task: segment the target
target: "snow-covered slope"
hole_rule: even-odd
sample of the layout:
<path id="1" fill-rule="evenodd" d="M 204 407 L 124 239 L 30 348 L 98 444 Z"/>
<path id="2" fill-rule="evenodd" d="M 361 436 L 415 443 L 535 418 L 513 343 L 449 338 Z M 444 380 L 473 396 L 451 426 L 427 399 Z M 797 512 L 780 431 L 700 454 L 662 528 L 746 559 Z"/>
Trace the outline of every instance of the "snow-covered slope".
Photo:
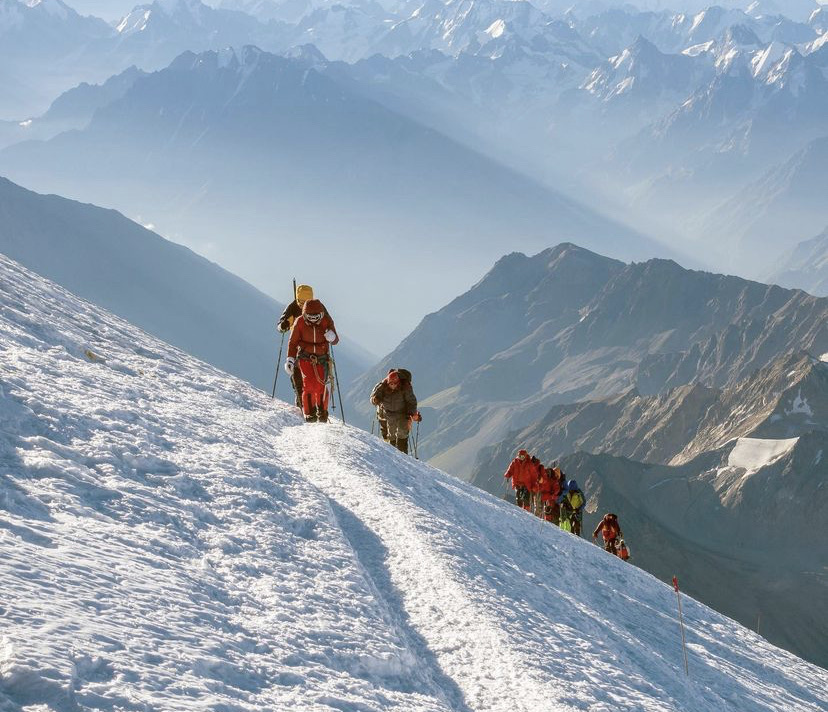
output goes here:
<path id="1" fill-rule="evenodd" d="M 0 455 L 3 459 L 0 529 L 4 652 L 0 661 L 0 706 L 5 709 L 459 710 L 791 710 L 816 712 L 828 706 L 828 673 L 775 648 L 743 627 L 685 598 L 690 677 L 684 675 L 673 590 L 662 582 L 451 477 L 397 453 L 369 435 L 340 425 L 305 427 L 288 407 L 150 337 L 3 258 L 0 262 Z"/>

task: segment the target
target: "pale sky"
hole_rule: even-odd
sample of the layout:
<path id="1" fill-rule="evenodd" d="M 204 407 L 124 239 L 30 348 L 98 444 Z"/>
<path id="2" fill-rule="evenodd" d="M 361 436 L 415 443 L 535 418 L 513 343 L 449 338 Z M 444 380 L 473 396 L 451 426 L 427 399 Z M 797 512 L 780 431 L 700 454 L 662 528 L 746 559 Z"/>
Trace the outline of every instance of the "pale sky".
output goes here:
<path id="1" fill-rule="evenodd" d="M 98 16 L 110 22 L 121 18 L 136 6 L 143 4 L 151 4 L 152 0 L 65 0 L 66 4 L 72 7 L 82 14 Z M 206 4 L 215 6 L 219 4 L 219 0 L 206 0 Z M 821 0 L 821 4 L 828 4 L 828 0 Z M 778 4 L 783 7 L 785 1 L 781 0 Z M 710 0 L 711 5 L 716 4 L 715 0 Z"/>

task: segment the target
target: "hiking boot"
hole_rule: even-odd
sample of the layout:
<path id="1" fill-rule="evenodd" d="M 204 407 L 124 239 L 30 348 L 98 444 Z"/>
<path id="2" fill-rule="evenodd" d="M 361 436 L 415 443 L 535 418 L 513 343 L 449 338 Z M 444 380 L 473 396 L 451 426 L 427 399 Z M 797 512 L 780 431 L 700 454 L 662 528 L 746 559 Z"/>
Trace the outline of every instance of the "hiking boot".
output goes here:
<path id="1" fill-rule="evenodd" d="M 317 422 L 317 416 L 316 414 L 312 414 L 308 413 L 310 414 L 305 414 L 304 418 L 306 423 L 310 423 Z"/>
<path id="2" fill-rule="evenodd" d="M 321 408 L 318 408 L 317 414 L 318 422 L 324 423 L 328 423 L 328 411 Z"/>

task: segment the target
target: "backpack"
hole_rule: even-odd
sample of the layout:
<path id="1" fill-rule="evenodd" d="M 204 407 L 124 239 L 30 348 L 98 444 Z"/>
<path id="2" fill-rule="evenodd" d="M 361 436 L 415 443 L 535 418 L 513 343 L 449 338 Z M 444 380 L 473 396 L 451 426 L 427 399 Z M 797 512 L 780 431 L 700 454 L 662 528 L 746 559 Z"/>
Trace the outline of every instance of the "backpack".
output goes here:
<path id="1" fill-rule="evenodd" d="M 623 539 L 619 543 L 617 549 L 617 556 L 626 562 L 630 557 L 630 552 L 629 548 L 626 544 Z"/>
<path id="2" fill-rule="evenodd" d="M 577 510 L 584 505 L 585 501 L 583 494 L 580 490 L 574 490 L 569 498 L 569 504 L 573 510 Z"/>

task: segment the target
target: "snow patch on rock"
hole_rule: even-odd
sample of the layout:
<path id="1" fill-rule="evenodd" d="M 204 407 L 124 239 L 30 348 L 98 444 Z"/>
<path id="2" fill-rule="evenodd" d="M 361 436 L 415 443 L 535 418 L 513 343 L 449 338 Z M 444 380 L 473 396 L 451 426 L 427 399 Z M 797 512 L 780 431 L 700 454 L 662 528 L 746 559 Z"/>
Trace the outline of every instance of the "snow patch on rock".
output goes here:
<path id="1" fill-rule="evenodd" d="M 742 468 L 749 471 L 756 471 L 775 462 L 792 451 L 799 439 L 799 437 L 787 439 L 773 439 L 739 438 L 729 455 L 727 463 L 729 467 Z"/>

